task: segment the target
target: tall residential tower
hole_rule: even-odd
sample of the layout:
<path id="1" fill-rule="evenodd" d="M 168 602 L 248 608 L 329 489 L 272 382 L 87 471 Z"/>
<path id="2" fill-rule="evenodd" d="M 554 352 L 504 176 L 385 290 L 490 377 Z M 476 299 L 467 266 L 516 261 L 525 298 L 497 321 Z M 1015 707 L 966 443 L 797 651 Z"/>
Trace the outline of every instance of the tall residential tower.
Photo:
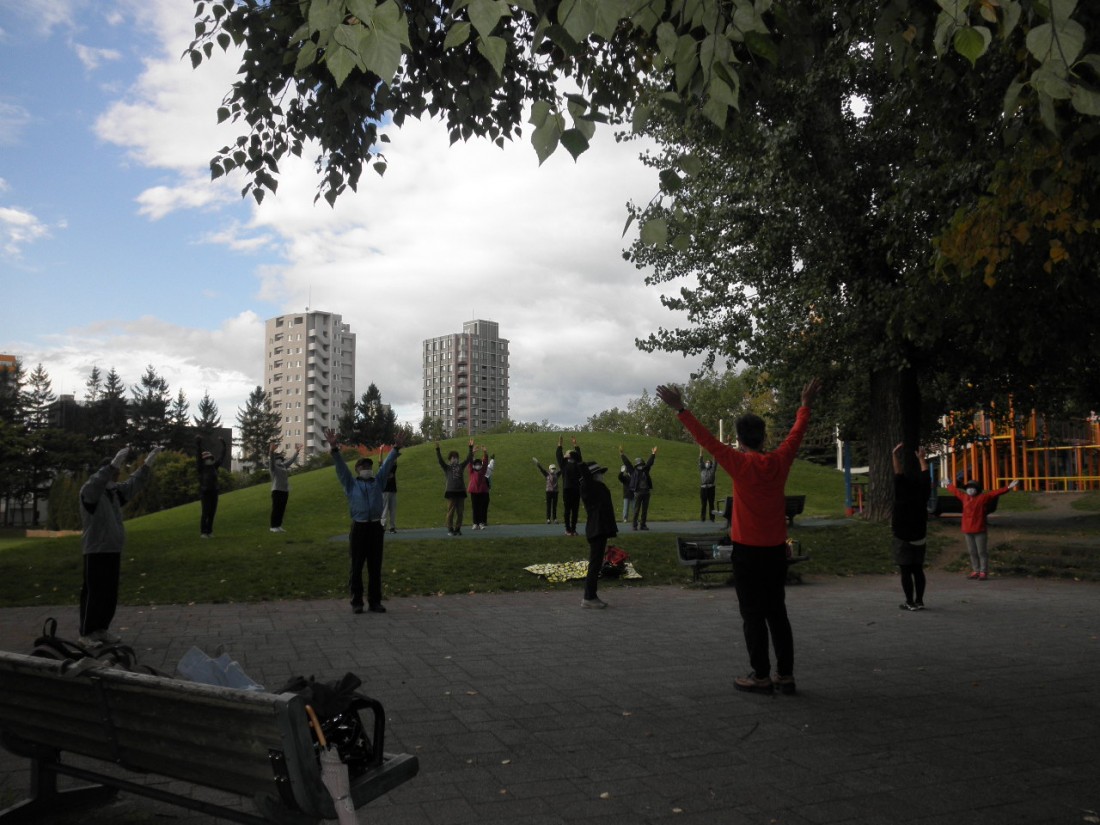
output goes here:
<path id="1" fill-rule="evenodd" d="M 508 377 L 509 371 L 508 340 L 499 338 L 499 323 L 483 320 L 472 320 L 464 323 L 462 332 L 424 340 L 423 346 L 423 406 L 425 417 L 442 421 L 444 431 L 448 437 L 485 432 L 508 418 Z"/>
<path id="2" fill-rule="evenodd" d="M 325 451 L 323 429 L 337 427 L 342 405 L 354 396 L 355 354 L 356 336 L 337 314 L 307 310 L 303 313 L 288 314 L 268 320 L 265 326 L 265 352 L 264 389 L 270 396 L 274 411 L 280 415 L 280 447 L 289 457 L 297 443 L 303 444 L 303 458 Z"/>

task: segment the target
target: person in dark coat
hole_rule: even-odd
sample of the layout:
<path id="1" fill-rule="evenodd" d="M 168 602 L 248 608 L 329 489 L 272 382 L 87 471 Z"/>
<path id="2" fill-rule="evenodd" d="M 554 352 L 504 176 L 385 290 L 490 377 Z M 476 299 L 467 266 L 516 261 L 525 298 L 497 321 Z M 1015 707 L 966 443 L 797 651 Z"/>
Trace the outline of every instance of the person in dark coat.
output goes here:
<path id="1" fill-rule="evenodd" d="M 927 507 L 931 494 L 931 483 L 928 464 L 923 447 L 915 452 L 920 468 L 920 473 L 906 473 L 904 468 L 903 443 L 898 443 L 892 451 L 892 461 L 894 472 L 894 504 L 892 514 L 892 548 L 895 562 L 899 569 L 905 601 L 900 605 L 901 609 L 912 611 L 923 610 L 926 579 L 923 569 L 926 553 Z"/>
<path id="2" fill-rule="evenodd" d="M 633 529 L 645 531 L 649 529 L 647 525 L 648 512 L 653 484 L 651 474 L 651 470 L 657 454 L 657 447 L 653 447 L 649 458 L 646 462 L 640 457 L 635 458 L 632 464 L 627 459 L 620 446 L 619 450 L 621 463 L 631 468 L 629 471 L 631 475 L 630 488 L 633 494 L 634 504 Z"/>
<path id="3" fill-rule="evenodd" d="M 581 608 L 602 609 L 608 606 L 597 595 L 598 580 L 609 540 L 617 535 L 616 514 L 610 491 L 602 479 L 608 469 L 595 462 L 579 466 L 580 482 L 580 495 L 587 513 L 586 532 L 590 553 Z"/>
<path id="4" fill-rule="evenodd" d="M 202 437 L 196 436 L 196 457 L 201 505 L 200 532 L 201 538 L 208 539 L 212 537 L 213 525 L 218 505 L 219 491 L 218 471 L 225 459 L 227 448 L 225 440 L 220 438 L 221 447 L 217 458 L 203 447 Z"/>
<path id="5" fill-rule="evenodd" d="M 575 436 L 572 439 L 573 448 L 567 452 L 563 452 L 563 437 L 559 436 L 556 452 L 556 457 L 561 476 L 560 481 L 560 488 L 562 497 L 564 525 L 566 535 L 573 536 L 578 535 L 576 528 L 579 516 L 580 496 L 580 470 L 583 460 Z"/>

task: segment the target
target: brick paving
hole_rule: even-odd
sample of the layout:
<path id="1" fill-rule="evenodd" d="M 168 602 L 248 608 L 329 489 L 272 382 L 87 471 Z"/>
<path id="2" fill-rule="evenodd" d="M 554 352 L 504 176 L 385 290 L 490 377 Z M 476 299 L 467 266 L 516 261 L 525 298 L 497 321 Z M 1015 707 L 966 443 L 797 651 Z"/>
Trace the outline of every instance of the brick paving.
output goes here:
<path id="1" fill-rule="evenodd" d="M 813 579 L 789 589 L 800 695 L 767 697 L 733 692 L 732 678 L 748 670 L 734 593 L 726 587 L 601 587 L 607 611 L 580 610 L 577 591 L 392 599 L 385 615 L 352 615 L 344 602 L 320 601 L 120 608 L 115 625 L 144 662 L 169 671 L 192 644 L 212 653 L 223 644 L 253 677 L 273 689 L 297 673 L 329 680 L 354 671 L 388 710 L 387 750 L 417 753 L 421 775 L 362 811 L 362 821 L 377 825 L 629 825 L 674 823 L 678 825 L 829 825 L 845 823 L 930 825 L 1100 823 L 1100 586 L 1073 582 L 998 578 L 982 584 L 939 571 L 930 574 L 924 613 L 900 612 L 897 578 Z M 117 803 L 68 821 L 87 823 L 198 823 L 216 820 L 123 793 Z M 72 632 L 74 607 L 0 609 L 0 649 L 27 651 L 45 616 L 58 615 L 62 633 Z M 30 773 L 26 762 L 2 750 L 0 757 L 0 808 L 24 795 Z M 226 797 L 151 778 L 172 789 L 224 801 Z"/>

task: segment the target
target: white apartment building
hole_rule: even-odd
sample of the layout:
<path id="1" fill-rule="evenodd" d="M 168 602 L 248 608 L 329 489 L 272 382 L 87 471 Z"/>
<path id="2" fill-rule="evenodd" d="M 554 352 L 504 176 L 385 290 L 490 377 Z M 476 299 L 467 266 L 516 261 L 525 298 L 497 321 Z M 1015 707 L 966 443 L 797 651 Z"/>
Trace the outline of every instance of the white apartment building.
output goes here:
<path id="1" fill-rule="evenodd" d="M 428 339 L 423 342 L 423 407 L 426 417 L 442 420 L 444 430 L 448 437 L 485 432 L 507 419 L 509 410 L 508 381 L 509 369 L 508 340 L 499 338 L 499 323 L 483 320 L 472 320 L 464 323 L 462 332 Z"/>
<path id="2" fill-rule="evenodd" d="M 297 443 L 303 445 L 302 459 L 328 449 L 324 441 L 323 429 L 336 428 L 342 407 L 354 394 L 356 336 L 336 313 L 308 311 L 271 318 L 265 325 L 265 353 L 264 388 L 270 395 L 274 411 L 281 416 L 280 444 L 286 455 L 291 455 Z"/>

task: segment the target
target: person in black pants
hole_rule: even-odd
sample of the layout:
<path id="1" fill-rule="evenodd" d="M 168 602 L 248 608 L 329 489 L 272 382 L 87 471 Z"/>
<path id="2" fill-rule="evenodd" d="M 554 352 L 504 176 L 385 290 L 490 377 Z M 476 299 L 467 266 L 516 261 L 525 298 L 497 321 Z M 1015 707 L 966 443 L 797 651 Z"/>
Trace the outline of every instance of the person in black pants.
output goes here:
<path id="1" fill-rule="evenodd" d="M 579 466 L 580 492 L 587 513 L 586 538 L 589 544 L 590 553 L 581 608 L 602 609 L 608 606 L 597 595 L 598 581 L 606 552 L 608 540 L 617 535 L 616 515 L 610 491 L 602 479 L 608 469 L 594 462 Z"/>
<path id="2" fill-rule="evenodd" d="M 219 491 L 218 471 L 226 456 L 227 446 L 224 439 L 220 439 L 221 448 L 217 458 L 204 449 L 201 436 L 196 436 L 196 456 L 201 506 L 200 529 L 200 537 L 206 539 L 212 537 L 213 525 L 218 505 Z"/>
<path id="3" fill-rule="evenodd" d="M 572 440 L 573 449 L 563 453 L 563 437 L 559 436 L 556 452 L 556 458 L 561 472 L 560 486 L 562 498 L 565 533 L 570 536 L 577 536 L 576 528 L 579 515 L 580 499 L 580 468 L 582 460 L 580 449 L 574 436 Z"/>
<path id="4" fill-rule="evenodd" d="M 898 606 L 903 610 L 916 611 L 923 610 L 926 579 L 923 569 L 926 553 L 927 507 L 931 494 L 931 482 L 928 465 L 923 447 L 915 451 L 919 472 L 905 472 L 904 445 L 900 442 L 893 448 L 892 459 L 894 474 L 894 506 L 892 516 L 892 549 L 895 562 L 899 568 L 905 601 Z"/>
<path id="5" fill-rule="evenodd" d="M 700 521 L 707 521 L 708 517 L 710 521 L 715 521 L 715 480 L 716 470 L 714 462 L 709 459 L 704 460 L 702 451 L 700 447 L 699 456 L 700 488 L 701 516 Z"/>
<path id="6" fill-rule="evenodd" d="M 650 458 L 645 462 L 639 457 L 634 459 L 633 465 L 628 461 L 620 446 L 619 451 L 622 464 L 628 466 L 631 477 L 630 486 L 634 499 L 633 530 L 648 530 L 647 521 L 650 497 L 653 486 L 650 472 L 657 453 L 657 447 L 653 447 Z"/>

